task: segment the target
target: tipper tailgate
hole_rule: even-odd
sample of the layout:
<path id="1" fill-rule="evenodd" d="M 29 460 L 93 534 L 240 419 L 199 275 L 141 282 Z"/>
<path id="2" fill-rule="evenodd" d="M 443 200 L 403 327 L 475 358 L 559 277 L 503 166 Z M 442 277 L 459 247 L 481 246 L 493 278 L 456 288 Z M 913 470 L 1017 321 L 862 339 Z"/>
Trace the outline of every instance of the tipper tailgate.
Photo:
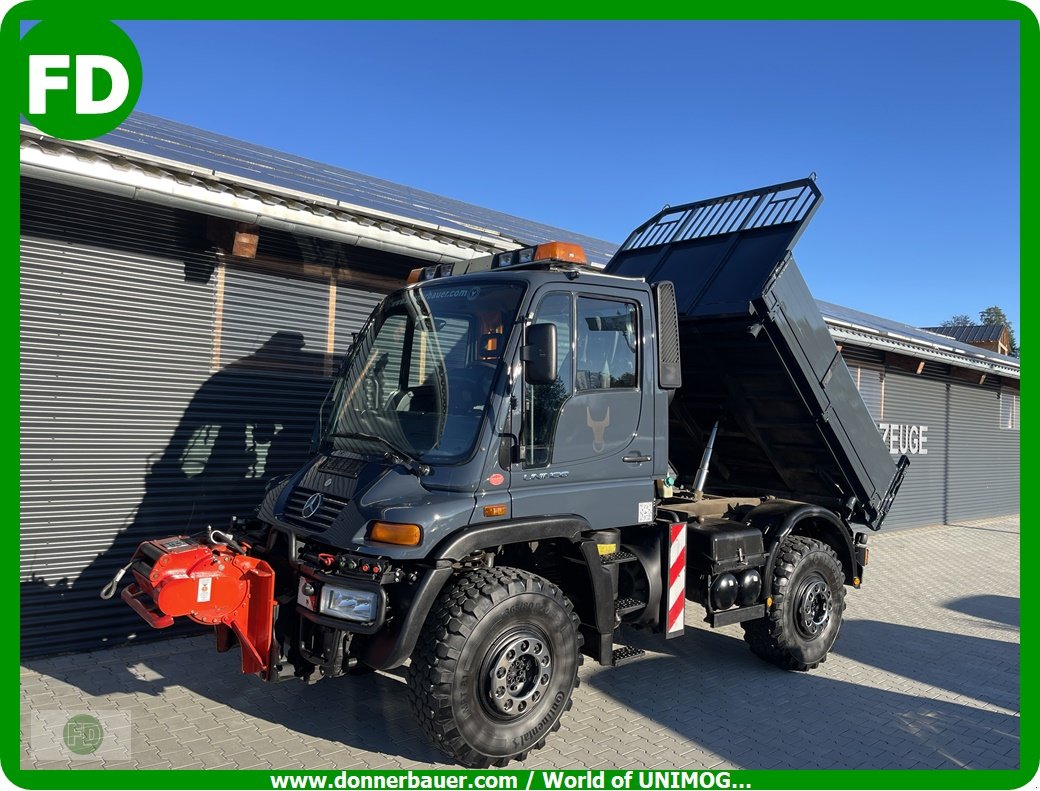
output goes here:
<path id="1" fill-rule="evenodd" d="M 679 318 L 683 383 L 672 402 L 670 413 L 671 459 L 684 472 L 694 471 L 715 420 L 720 422 L 707 488 L 714 493 L 769 494 L 822 504 L 844 513 L 850 520 L 878 530 L 897 492 L 906 464 L 905 458 L 897 465 L 891 458 L 812 297 L 791 256 L 791 250 L 823 199 L 814 181 L 807 179 L 665 209 L 634 231 L 606 267 L 607 274 L 643 277 L 649 282 L 671 281 L 674 285 Z"/>

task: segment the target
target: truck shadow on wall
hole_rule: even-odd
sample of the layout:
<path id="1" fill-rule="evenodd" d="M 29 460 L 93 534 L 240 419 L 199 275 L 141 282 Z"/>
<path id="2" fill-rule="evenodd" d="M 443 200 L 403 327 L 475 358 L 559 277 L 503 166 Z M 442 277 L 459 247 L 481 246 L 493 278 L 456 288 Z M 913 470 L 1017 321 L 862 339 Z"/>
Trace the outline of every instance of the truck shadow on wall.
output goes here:
<path id="1" fill-rule="evenodd" d="M 67 579 L 56 580 L 48 569 L 22 583 L 22 654 L 54 653 L 201 630 L 189 622 L 158 632 L 152 630 L 118 599 L 103 604 L 98 601 L 99 591 L 129 559 L 140 541 L 204 531 L 208 525 L 224 529 L 233 515 L 247 516 L 259 503 L 270 480 L 297 470 L 307 457 L 318 410 L 328 388 L 324 355 L 306 352 L 300 332 L 277 331 L 253 353 L 231 363 L 212 375 L 194 394 L 162 452 L 149 465 L 139 506 L 105 552 L 98 555 L 70 585 Z M 95 636 L 84 638 L 66 636 L 70 614 L 78 612 L 97 622 L 81 630 Z"/>

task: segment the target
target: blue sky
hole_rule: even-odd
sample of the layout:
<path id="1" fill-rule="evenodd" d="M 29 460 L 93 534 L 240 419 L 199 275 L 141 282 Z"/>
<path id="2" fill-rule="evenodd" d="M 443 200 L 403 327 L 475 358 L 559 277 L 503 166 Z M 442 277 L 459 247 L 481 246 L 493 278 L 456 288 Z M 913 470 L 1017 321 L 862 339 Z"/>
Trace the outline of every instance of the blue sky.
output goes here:
<path id="1" fill-rule="evenodd" d="M 816 297 L 923 327 L 995 304 L 1004 308 L 1022 339 L 1019 322 L 1019 66 L 1017 22 L 687 22 L 171 23 L 121 22 L 141 52 L 145 81 L 138 110 L 616 242 L 661 207 L 805 176 L 814 170 L 826 199 L 795 253 Z"/>

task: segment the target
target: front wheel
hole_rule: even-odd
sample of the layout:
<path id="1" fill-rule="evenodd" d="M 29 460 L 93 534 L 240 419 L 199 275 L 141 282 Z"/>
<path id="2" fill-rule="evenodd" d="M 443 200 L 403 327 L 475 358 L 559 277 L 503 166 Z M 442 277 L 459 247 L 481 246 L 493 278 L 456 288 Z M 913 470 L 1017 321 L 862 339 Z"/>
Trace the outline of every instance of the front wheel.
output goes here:
<path id="1" fill-rule="evenodd" d="M 743 623 L 744 636 L 752 651 L 761 658 L 784 669 L 806 671 L 814 668 L 824 661 L 838 635 L 844 610 L 844 576 L 841 565 L 833 549 L 821 541 L 803 536 L 789 536 L 781 543 L 773 570 L 773 607 L 766 617 Z"/>
<path id="2" fill-rule="evenodd" d="M 500 567 L 470 571 L 456 577 L 439 597 L 424 626 L 408 671 L 409 696 L 422 728 L 436 744 L 459 763 L 473 767 L 504 765 L 511 759 L 524 759 L 529 751 L 543 747 L 547 735 L 558 728 L 562 714 L 570 707 L 581 659 L 576 617 L 568 600 L 559 589 L 541 577 L 519 569 Z"/>

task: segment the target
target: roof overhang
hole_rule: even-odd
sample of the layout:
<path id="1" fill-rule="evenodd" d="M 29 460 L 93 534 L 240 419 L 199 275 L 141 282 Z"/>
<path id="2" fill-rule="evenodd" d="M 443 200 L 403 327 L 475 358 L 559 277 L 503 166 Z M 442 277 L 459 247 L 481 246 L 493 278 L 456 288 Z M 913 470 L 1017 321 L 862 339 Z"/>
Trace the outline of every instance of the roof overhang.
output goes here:
<path id="1" fill-rule="evenodd" d="M 373 248 L 432 262 L 454 262 L 521 247 L 520 242 L 506 237 L 460 231 L 332 199 L 279 188 L 257 181 L 136 152 L 95 141 L 64 141 L 47 136 L 30 126 L 22 124 L 20 159 L 22 176 L 54 182 L 290 232 L 327 238 L 351 245 Z"/>
<path id="2" fill-rule="evenodd" d="M 1020 380 L 1020 365 L 1009 357 L 1007 362 L 999 361 L 981 349 L 977 354 L 940 343 L 932 343 L 889 331 L 856 324 L 831 317 L 824 313 L 824 318 L 835 342 L 882 350 L 917 358 Z"/>

